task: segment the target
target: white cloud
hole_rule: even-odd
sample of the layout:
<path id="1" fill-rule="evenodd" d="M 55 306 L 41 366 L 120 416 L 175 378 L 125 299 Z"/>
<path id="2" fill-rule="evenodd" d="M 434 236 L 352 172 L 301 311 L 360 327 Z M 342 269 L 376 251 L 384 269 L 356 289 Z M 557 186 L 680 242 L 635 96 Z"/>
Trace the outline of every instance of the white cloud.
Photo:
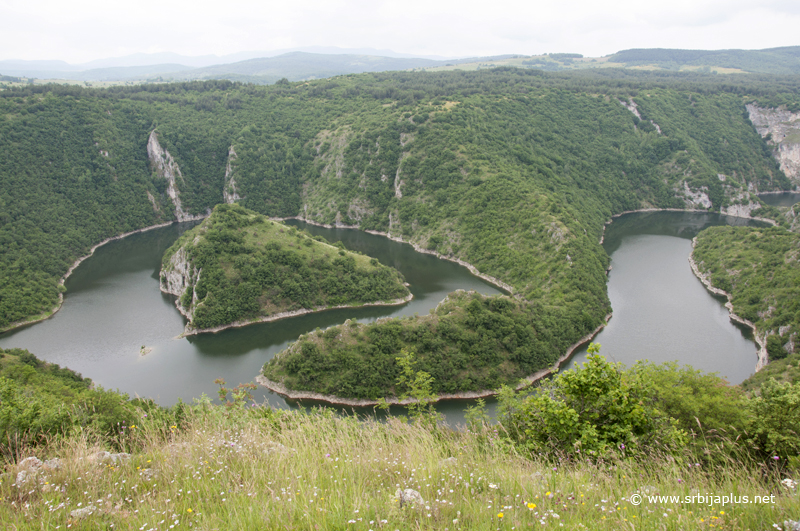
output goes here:
<path id="1" fill-rule="evenodd" d="M 586 0 L 520 2 L 515 0 L 480 1 L 428 0 L 386 1 L 363 0 L 231 1 L 146 0 L 119 2 L 104 0 L 5 0 L 0 7 L 0 59 L 63 59 L 74 63 L 138 52 L 171 51 L 187 55 L 224 54 L 247 50 L 265 50 L 305 46 L 371 47 L 408 53 L 462 56 L 569 51 L 595 57 L 634 47 L 704 48 L 762 48 L 797 44 L 795 34 L 800 21 L 800 3 L 795 0 L 764 0 L 758 3 L 742 0 L 679 0 L 647 2 L 624 0 L 612 4 Z"/>

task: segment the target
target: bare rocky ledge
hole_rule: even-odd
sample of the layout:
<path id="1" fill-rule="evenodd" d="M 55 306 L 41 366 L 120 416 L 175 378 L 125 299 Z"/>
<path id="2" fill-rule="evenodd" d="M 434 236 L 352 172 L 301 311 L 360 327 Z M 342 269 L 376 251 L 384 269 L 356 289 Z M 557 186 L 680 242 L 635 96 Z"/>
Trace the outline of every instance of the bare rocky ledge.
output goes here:
<path id="1" fill-rule="evenodd" d="M 732 303 L 732 298 L 731 294 L 721 289 L 714 287 L 710 280 L 710 275 L 702 273 L 695 261 L 692 253 L 689 257 L 689 262 L 693 272 L 698 279 L 703 283 L 707 290 L 714 294 L 725 296 L 727 300 L 725 307 L 729 310 L 730 318 L 734 321 L 744 325 L 752 329 L 755 340 L 759 347 L 758 352 L 758 360 L 756 364 L 755 371 L 757 372 L 764 368 L 769 362 L 768 355 L 766 348 L 766 341 L 767 335 L 760 336 L 754 323 L 735 314 Z M 696 236 L 692 241 L 692 248 L 694 251 L 697 241 Z"/>
<path id="2" fill-rule="evenodd" d="M 281 383 L 270 380 L 263 375 L 259 375 L 255 379 L 257 383 L 286 398 L 296 400 L 316 400 L 335 405 L 357 407 L 366 407 L 378 405 L 378 400 L 362 399 L 353 399 L 307 391 L 291 390 Z M 558 371 L 561 365 L 569 359 L 576 349 L 593 339 L 605 326 L 613 314 L 608 314 L 604 323 L 572 345 L 567 350 L 556 362 L 553 366 L 541 370 L 521 380 L 515 389 L 521 390 L 546 377 Z M 497 390 L 484 390 L 455 393 L 442 393 L 437 395 L 434 401 L 475 399 L 489 397 L 497 395 Z M 415 401 L 409 398 L 402 400 L 396 397 L 386 397 L 386 403 L 392 405 L 406 405 Z"/>
<path id="3" fill-rule="evenodd" d="M 351 309 L 373 306 L 395 306 L 404 304 L 413 300 L 413 294 L 409 293 L 406 297 L 389 301 L 380 301 L 369 303 L 350 305 L 326 306 L 322 306 L 309 309 L 303 309 L 292 311 L 282 312 L 252 320 L 238 321 L 229 324 L 216 327 L 201 329 L 190 328 L 187 323 L 185 331 L 177 338 L 204 333 L 216 333 L 226 329 L 242 327 L 258 323 L 270 322 L 302 315 L 329 310 L 350 308 Z M 179 300 L 176 300 L 176 304 L 180 311 Z"/>

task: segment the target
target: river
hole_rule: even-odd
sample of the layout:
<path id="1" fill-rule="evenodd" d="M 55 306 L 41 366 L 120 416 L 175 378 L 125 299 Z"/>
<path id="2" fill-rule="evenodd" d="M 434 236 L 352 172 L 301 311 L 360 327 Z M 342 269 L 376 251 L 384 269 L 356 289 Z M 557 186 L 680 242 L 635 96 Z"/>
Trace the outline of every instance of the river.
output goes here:
<path id="1" fill-rule="evenodd" d="M 252 381 L 264 363 L 303 333 L 344 322 L 348 317 L 366 321 L 380 317 L 425 314 L 454 289 L 473 289 L 489 295 L 500 291 L 472 274 L 463 266 L 413 251 L 412 246 L 355 230 L 320 228 L 292 220 L 290 223 L 364 253 L 402 271 L 415 298 L 406 306 L 335 310 L 179 339 L 186 320 L 175 309 L 172 297 L 159 292 L 158 275 L 162 253 L 192 224 L 177 224 L 130 236 L 98 248 L 94 255 L 83 262 L 68 279 L 64 307 L 50 319 L 0 335 L 0 348 L 24 347 L 41 358 L 74 369 L 105 387 L 152 399 L 165 406 L 202 395 L 216 396 L 215 378 L 224 378 L 229 386 Z M 688 263 L 692 237 L 701 229 L 716 223 L 747 224 L 747 220 L 705 214 L 660 212 L 625 215 L 607 227 L 604 246 L 613 259 L 608 288 L 615 316 L 597 339 L 605 356 L 628 364 L 645 357 L 655 362 L 675 360 L 726 376 L 736 384 L 753 372 L 757 351 L 747 332 L 731 323 L 721 301 L 711 296 L 691 273 Z M 462 420 L 462 411 L 468 401 L 443 402 L 439 408 L 452 423 Z M 259 387 L 255 398 L 276 407 L 294 407 L 279 396 Z M 140 355 L 141 345 L 153 349 L 145 356 Z"/>
<path id="2" fill-rule="evenodd" d="M 790 207 L 800 201 L 800 193 L 794 192 L 783 192 L 785 193 L 771 194 L 762 194 L 758 196 L 765 204 L 777 207 Z"/>
<path id="3" fill-rule="evenodd" d="M 621 216 L 607 227 L 603 246 L 611 257 L 608 290 L 614 316 L 594 340 L 602 346 L 601 353 L 610 359 L 630 365 L 643 358 L 655 363 L 675 361 L 709 372 L 716 372 L 736 385 L 753 374 L 757 360 L 757 348 L 749 329 L 730 321 L 724 298 L 710 294 L 692 272 L 688 259 L 692 250 L 691 240 L 702 230 L 713 225 L 762 226 L 766 224 L 746 219 L 715 214 L 680 212 L 642 212 Z M 571 367 L 586 360 L 585 347 L 566 366 Z"/>
<path id="4" fill-rule="evenodd" d="M 501 291 L 470 273 L 468 269 L 455 263 L 417 252 L 409 245 L 355 230 L 319 228 L 295 221 L 287 222 L 333 241 L 342 241 L 347 248 L 365 253 L 402 271 L 415 298 L 410 303 L 400 306 L 331 310 L 278 321 L 225 330 L 219 333 L 176 338 L 183 331 L 185 320 L 174 307 L 174 297 L 160 293 L 158 278 L 162 254 L 192 223 L 175 224 L 113 241 L 99 248 L 73 272 L 66 282 L 67 291 L 62 309 L 50 319 L 0 335 L 0 348 L 24 347 L 42 359 L 71 368 L 106 388 L 117 389 L 132 396 L 150 397 L 166 407 L 181 399 L 188 402 L 204 393 L 216 398 L 215 378 L 224 378 L 230 386 L 252 381 L 265 363 L 301 334 L 342 323 L 350 317 L 367 322 L 381 317 L 426 314 L 449 293 L 457 289 L 475 290 L 487 294 L 497 294 Z M 288 407 L 284 399 L 260 387 L 255 394 L 258 403 L 266 399 L 274 407 Z M 153 349 L 147 355 L 140 355 L 141 346 Z"/>

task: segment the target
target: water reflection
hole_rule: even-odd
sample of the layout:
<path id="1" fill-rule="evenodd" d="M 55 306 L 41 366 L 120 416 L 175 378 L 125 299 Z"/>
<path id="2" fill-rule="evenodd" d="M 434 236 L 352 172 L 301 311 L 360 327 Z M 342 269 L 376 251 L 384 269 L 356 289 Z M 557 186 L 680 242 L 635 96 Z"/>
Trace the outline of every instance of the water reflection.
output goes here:
<path id="1" fill-rule="evenodd" d="M 500 292 L 459 265 L 416 252 L 410 246 L 354 230 L 322 228 L 291 222 L 333 242 L 342 241 L 347 248 L 368 254 L 399 269 L 411 285 L 414 301 L 403 306 L 335 310 L 176 340 L 186 323 L 174 306 L 174 298 L 158 291 L 158 275 L 162 253 L 192 224 L 177 224 L 118 240 L 100 248 L 69 277 L 64 307 L 52 319 L 0 335 L 0 348 L 24 347 L 43 359 L 72 368 L 105 387 L 152 398 L 165 406 L 204 395 L 216 396 L 215 378 L 224 377 L 231 386 L 252 380 L 263 364 L 303 333 L 344 322 L 348 317 L 370 322 L 378 317 L 425 314 L 453 289 L 474 289 L 490 295 Z M 726 309 L 701 286 L 688 267 L 691 238 L 704 228 L 718 224 L 745 225 L 753 222 L 711 214 L 658 212 L 629 215 L 617 219 L 606 229 L 605 248 L 612 256 L 609 292 L 615 316 L 598 339 L 606 356 L 628 363 L 646 357 L 652 360 L 677 359 L 704 369 L 720 371 L 735 383 L 750 374 L 755 363 L 755 346 L 729 321 Z M 454 424 L 463 420 L 463 410 L 471 401 L 447 401 L 436 406 Z M 255 399 L 282 408 L 299 406 L 259 387 Z M 138 354 L 142 344 L 154 349 L 146 357 Z M 359 408 L 358 413 L 372 414 L 372 408 Z"/>

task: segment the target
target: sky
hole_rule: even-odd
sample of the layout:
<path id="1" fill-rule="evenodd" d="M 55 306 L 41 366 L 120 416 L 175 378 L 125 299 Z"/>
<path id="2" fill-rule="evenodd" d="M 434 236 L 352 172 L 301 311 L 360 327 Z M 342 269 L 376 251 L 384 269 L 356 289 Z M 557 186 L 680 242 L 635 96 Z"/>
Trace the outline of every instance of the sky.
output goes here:
<path id="1" fill-rule="evenodd" d="M 74 64 L 136 53 L 173 52 L 190 56 L 314 46 L 387 49 L 406 54 L 466 57 L 513 53 L 529 55 L 557 52 L 572 52 L 595 58 L 628 48 L 757 49 L 800 44 L 800 0 L 623 0 L 611 2 L 592 0 L 392 0 L 225 0 L 0 0 L 0 59 L 63 60 Z"/>

